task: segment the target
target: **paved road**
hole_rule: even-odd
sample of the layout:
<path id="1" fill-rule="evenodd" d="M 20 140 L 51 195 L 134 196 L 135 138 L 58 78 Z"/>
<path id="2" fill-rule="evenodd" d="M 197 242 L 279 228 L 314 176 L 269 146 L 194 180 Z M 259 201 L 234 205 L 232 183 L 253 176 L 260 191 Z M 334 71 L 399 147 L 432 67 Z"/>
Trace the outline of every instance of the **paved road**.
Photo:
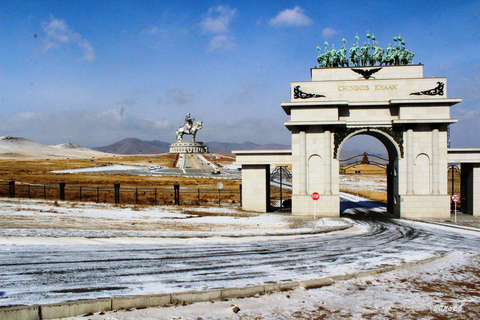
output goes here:
<path id="1" fill-rule="evenodd" d="M 370 212 L 366 215 L 357 215 L 355 225 L 363 231 L 349 234 L 302 237 L 291 239 L 280 238 L 273 240 L 222 244 L 212 243 L 173 245 L 54 246 L 18 246 L 5 245 L 0 248 L 0 305 L 8 305 L 48 303 L 75 299 L 137 294 L 199 290 L 258 284 L 273 281 L 285 281 L 307 279 L 342 273 L 359 271 L 417 260 L 454 250 L 460 250 L 480 253 L 480 236 L 437 229 L 433 227 L 406 221 L 386 219 L 377 213 Z"/>

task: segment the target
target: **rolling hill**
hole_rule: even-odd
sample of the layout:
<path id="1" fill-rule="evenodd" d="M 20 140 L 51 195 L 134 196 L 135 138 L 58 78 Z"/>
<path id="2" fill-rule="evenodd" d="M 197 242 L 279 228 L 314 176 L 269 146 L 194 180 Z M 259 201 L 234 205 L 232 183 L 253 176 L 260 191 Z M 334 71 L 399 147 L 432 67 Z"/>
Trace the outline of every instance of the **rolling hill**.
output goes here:
<path id="1" fill-rule="evenodd" d="M 156 140 L 150 141 L 146 141 L 135 138 L 128 138 L 107 146 L 92 148 L 95 150 L 117 154 L 156 154 L 169 152 L 169 143 Z M 290 149 L 290 145 L 272 144 L 262 145 L 250 142 L 239 143 L 217 142 L 208 142 L 204 144 L 209 147 L 209 152 L 213 153 L 230 154 L 232 150 L 251 150 L 264 149 L 268 150 L 281 149 Z"/>

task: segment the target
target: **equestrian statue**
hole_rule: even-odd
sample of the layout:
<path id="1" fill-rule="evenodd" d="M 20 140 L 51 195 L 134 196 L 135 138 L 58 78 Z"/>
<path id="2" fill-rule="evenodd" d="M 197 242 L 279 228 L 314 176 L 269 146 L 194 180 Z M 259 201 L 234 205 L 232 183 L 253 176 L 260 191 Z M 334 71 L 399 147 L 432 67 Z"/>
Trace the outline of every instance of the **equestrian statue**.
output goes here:
<path id="1" fill-rule="evenodd" d="M 183 142 L 183 135 L 187 134 L 188 135 L 192 135 L 192 141 L 195 142 L 196 134 L 198 130 L 202 129 L 203 125 L 203 121 L 196 121 L 195 123 L 195 119 L 190 116 L 190 112 L 189 114 L 188 112 L 185 118 L 185 124 L 179 128 L 176 132 L 176 141 L 179 142 Z"/>
<path id="2" fill-rule="evenodd" d="M 318 64 L 317 68 L 350 67 L 349 61 L 356 67 L 362 66 L 366 67 L 386 65 L 407 65 L 413 63 L 414 54 L 405 48 L 405 42 L 401 35 L 394 36 L 395 48 L 390 44 L 385 50 L 379 46 L 374 34 L 367 33 L 368 42 L 364 42 L 363 46 L 358 46 L 359 37 L 357 32 L 353 46 L 348 50 L 349 56 L 347 58 L 347 51 L 345 48 L 346 41 L 345 37 L 342 39 L 343 45 L 341 49 L 336 51 L 332 43 L 332 50 L 328 50 L 328 43 L 325 39 L 323 54 L 319 44 L 317 47 L 318 53 L 317 60 Z"/>

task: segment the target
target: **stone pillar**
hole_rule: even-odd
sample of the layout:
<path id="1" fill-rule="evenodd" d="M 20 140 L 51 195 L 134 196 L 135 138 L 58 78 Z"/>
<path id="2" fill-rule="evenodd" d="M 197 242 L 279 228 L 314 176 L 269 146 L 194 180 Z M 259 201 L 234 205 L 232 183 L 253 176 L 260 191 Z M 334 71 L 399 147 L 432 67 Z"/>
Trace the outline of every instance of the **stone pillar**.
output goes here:
<path id="1" fill-rule="evenodd" d="M 270 165 L 247 165 L 243 164 L 242 167 L 242 208 L 247 211 L 266 212 L 270 210 Z"/>
<path id="2" fill-rule="evenodd" d="M 414 148 L 413 133 L 413 129 L 409 128 L 407 131 L 407 185 L 407 195 L 413 195 L 414 193 Z"/>
<path id="3" fill-rule="evenodd" d="M 325 195 L 331 195 L 332 193 L 332 154 L 331 135 L 331 131 L 329 130 L 325 130 L 324 133 L 324 143 L 325 165 Z"/>
<path id="4" fill-rule="evenodd" d="M 439 129 L 435 127 L 432 131 L 432 194 L 434 195 L 438 195 L 440 194 L 439 187 L 439 174 L 440 176 L 439 167 Z"/>
<path id="5" fill-rule="evenodd" d="M 307 165 L 306 160 L 306 133 L 304 129 L 302 129 L 299 133 L 299 143 L 300 155 L 299 153 L 300 161 L 300 188 L 299 192 L 301 196 L 306 194 L 306 169 Z"/>

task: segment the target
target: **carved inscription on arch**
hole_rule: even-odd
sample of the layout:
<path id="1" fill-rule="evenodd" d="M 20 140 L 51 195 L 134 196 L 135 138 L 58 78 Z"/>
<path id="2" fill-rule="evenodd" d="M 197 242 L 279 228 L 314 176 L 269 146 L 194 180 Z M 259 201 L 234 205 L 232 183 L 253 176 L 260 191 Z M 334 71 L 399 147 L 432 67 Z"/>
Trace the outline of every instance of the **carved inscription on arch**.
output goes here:
<path id="1" fill-rule="evenodd" d="M 400 151 L 400 157 L 402 158 L 404 157 L 403 136 L 403 131 L 399 131 L 395 130 L 391 127 L 355 127 L 349 128 L 346 127 L 342 128 L 337 128 L 334 133 L 334 159 L 338 159 L 338 150 L 341 144 L 345 139 L 349 135 L 358 131 L 364 131 L 375 130 L 383 132 L 390 136 L 397 144 Z"/>

